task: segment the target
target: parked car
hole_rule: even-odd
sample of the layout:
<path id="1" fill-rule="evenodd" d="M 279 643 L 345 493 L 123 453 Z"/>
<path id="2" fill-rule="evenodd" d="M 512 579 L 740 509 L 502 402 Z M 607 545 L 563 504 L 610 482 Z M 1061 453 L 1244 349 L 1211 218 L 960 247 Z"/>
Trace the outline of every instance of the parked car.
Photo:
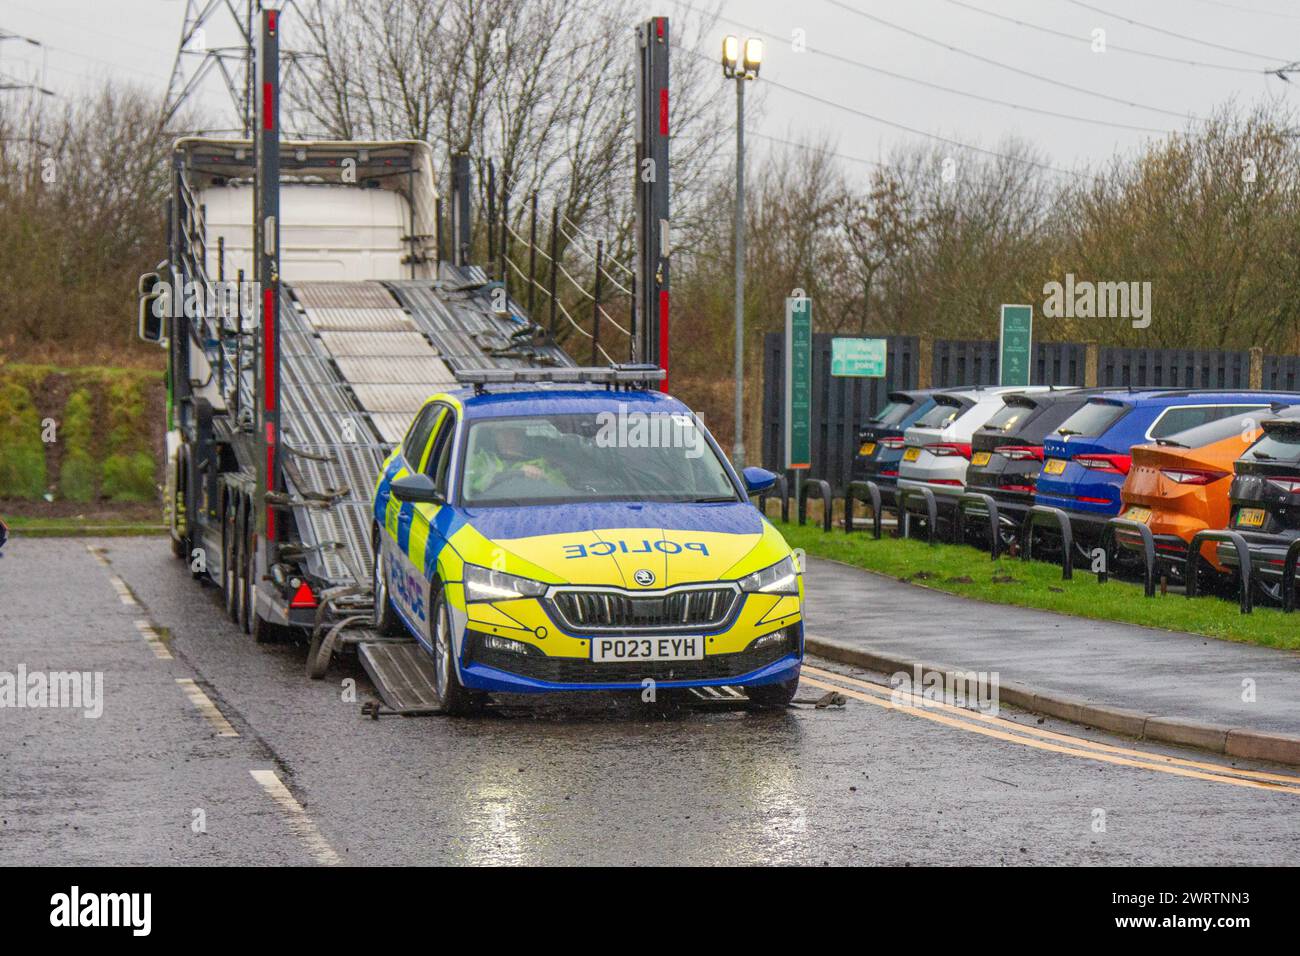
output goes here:
<path id="1" fill-rule="evenodd" d="M 964 489 L 972 452 L 971 444 L 975 432 L 1004 407 L 1003 396 L 1019 392 L 1037 393 L 1050 391 L 1048 386 L 1026 387 L 994 387 L 947 390 L 934 394 L 935 406 L 904 432 L 905 445 L 900 464 L 898 485 L 900 489 L 928 487 L 946 510 L 950 509 Z"/>
<path id="2" fill-rule="evenodd" d="M 1300 400 L 1297 393 L 1275 392 L 1160 389 L 1156 390 L 1113 391 L 1092 397 L 1044 441 L 1045 462 L 1036 484 L 1035 503 L 1061 509 L 1068 515 L 1074 540 L 1082 548 L 1090 548 L 1099 542 L 1106 522 L 1120 512 L 1122 486 L 1131 468 L 1131 450 L 1134 445 L 1154 442 L 1205 423 L 1251 411 L 1268 410 L 1272 404 L 1290 404 Z"/>
<path id="3" fill-rule="evenodd" d="M 1252 575 L 1259 592 L 1275 602 L 1281 598 L 1281 574 L 1287 548 L 1300 534 L 1300 420 L 1288 414 L 1281 418 L 1262 421 L 1263 436 L 1234 463 L 1235 476 L 1229 487 L 1230 516 L 1226 526 L 1242 534 L 1249 547 Z M 1224 568 L 1235 571 L 1239 564 L 1235 549 L 1229 545 L 1219 545 L 1217 558 Z"/>
<path id="4" fill-rule="evenodd" d="M 886 404 L 861 427 L 858 433 L 858 449 L 851 468 L 851 480 L 873 480 L 881 490 L 882 502 L 894 504 L 899 464 L 903 454 L 905 430 L 914 424 L 935 405 L 934 396 L 940 389 L 921 389 L 917 390 L 902 390 L 889 393 Z"/>
<path id="5" fill-rule="evenodd" d="M 1231 510 L 1229 491 L 1232 483 L 1234 464 L 1264 434 L 1260 423 L 1271 415 L 1290 420 L 1300 419 L 1300 405 L 1290 408 L 1278 405 L 1264 411 L 1253 409 L 1131 448 L 1131 469 L 1121 488 L 1122 517 L 1144 523 L 1151 531 L 1160 565 L 1176 578 L 1182 577 L 1189 543 L 1198 530 L 1227 528 Z M 1133 532 L 1117 531 L 1116 540 L 1124 548 L 1139 552 L 1142 546 L 1140 535 Z M 1207 541 L 1200 550 L 1216 572 L 1227 571 L 1218 558 L 1217 544 Z"/>
<path id="6" fill-rule="evenodd" d="M 1017 392 L 1003 396 L 1004 405 L 973 435 L 971 462 L 966 474 L 967 490 L 988 493 L 997 504 L 1005 539 L 1009 542 L 1021 525 L 1026 509 L 1034 503 L 1035 484 L 1044 458 L 1043 441 L 1100 389 L 1054 387 L 1046 392 Z M 974 537 L 983 542 L 986 533 L 982 523 Z M 983 514 L 977 507 L 971 514 Z"/>

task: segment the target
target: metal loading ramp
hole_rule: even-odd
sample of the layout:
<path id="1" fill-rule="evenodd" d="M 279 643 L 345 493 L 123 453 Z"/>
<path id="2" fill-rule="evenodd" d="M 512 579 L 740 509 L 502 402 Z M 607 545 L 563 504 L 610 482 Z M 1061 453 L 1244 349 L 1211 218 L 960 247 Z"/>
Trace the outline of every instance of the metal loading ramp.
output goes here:
<path id="1" fill-rule="evenodd" d="M 336 645 L 355 645 L 362 663 L 390 711 L 406 714 L 430 713 L 439 707 L 432 681 L 432 662 L 415 641 L 383 638 L 369 629 L 373 560 L 371 494 L 384 459 L 430 394 L 457 386 L 457 370 L 487 367 L 571 366 L 574 362 L 512 302 L 499 314 L 491 305 L 501 291 L 478 270 L 444 266 L 444 279 L 346 282 L 302 282 L 283 286 L 281 318 L 283 463 L 307 567 L 330 583 L 319 599 L 339 626 L 317 626 L 309 656 L 309 674 L 323 677 Z"/>
<path id="2" fill-rule="evenodd" d="M 573 359 L 553 342 L 548 334 L 531 320 L 518 302 L 505 297 L 500 283 L 490 281 L 479 267 L 458 267 L 448 262 L 441 262 L 438 280 L 390 280 L 385 283 L 454 374 L 472 368 L 494 367 L 513 368 L 574 365 Z M 496 309 L 497 300 L 503 305 L 501 312 Z"/>

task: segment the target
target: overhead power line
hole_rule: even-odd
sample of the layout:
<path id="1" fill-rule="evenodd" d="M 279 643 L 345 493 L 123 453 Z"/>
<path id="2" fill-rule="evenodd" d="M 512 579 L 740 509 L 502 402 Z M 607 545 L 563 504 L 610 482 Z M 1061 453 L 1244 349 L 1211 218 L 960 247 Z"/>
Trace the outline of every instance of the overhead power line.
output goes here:
<path id="1" fill-rule="evenodd" d="M 814 55 L 882 75 L 946 93 L 1017 110 L 1075 122 L 1139 132 L 1165 134 L 1170 130 L 1081 116 L 1010 101 L 944 85 L 920 78 L 903 74 L 856 59 L 826 50 L 807 46 L 806 51 Z M 726 16 L 718 16 L 721 20 L 750 33 L 760 35 L 770 40 L 777 35 L 772 31 L 766 31 Z M 679 5 L 698 13 L 702 12 L 687 3 L 678 0 Z"/>
<path id="2" fill-rule="evenodd" d="M 1300 20 L 1300 15 L 1263 9 L 1213 0 L 1197 0 L 1199 2 L 1213 6 L 1238 12 L 1294 20 Z"/>
<path id="3" fill-rule="evenodd" d="M 1256 75 L 1272 73 L 1270 69 L 1256 68 L 1206 62 L 1120 46 L 1107 41 L 1105 48 L 1107 52 L 1117 52 L 1187 66 Z M 1091 45 L 1091 38 L 1074 33 L 1045 26 L 975 6 L 960 0 L 946 0 L 946 2 L 961 8 L 1022 27 L 1073 41 Z"/>
<path id="4" fill-rule="evenodd" d="M 1121 14 L 1115 13 L 1078 0 L 1065 0 L 1065 2 L 1089 11 L 1113 18 L 1140 28 L 1210 48 L 1276 62 L 1283 62 L 1289 58 L 1251 51 L 1215 43 L 1172 31 L 1165 28 L 1135 20 Z"/>
<path id="5" fill-rule="evenodd" d="M 951 44 L 863 11 L 839 0 L 824 0 L 833 6 L 880 25 L 903 33 L 928 43 L 1007 71 L 1065 89 L 1129 107 L 1153 112 L 1183 120 L 1197 118 L 1192 114 L 1151 106 L 1082 87 L 1016 67 Z"/>

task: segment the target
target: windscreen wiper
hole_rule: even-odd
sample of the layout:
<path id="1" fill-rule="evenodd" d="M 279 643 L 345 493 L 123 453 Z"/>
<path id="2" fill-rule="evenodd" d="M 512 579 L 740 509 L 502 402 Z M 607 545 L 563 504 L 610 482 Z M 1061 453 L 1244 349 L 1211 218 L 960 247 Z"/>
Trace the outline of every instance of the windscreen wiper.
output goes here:
<path id="1" fill-rule="evenodd" d="M 1156 443 L 1162 446 L 1168 446 L 1184 448 L 1191 447 L 1183 443 L 1167 438 L 1156 438 Z"/>

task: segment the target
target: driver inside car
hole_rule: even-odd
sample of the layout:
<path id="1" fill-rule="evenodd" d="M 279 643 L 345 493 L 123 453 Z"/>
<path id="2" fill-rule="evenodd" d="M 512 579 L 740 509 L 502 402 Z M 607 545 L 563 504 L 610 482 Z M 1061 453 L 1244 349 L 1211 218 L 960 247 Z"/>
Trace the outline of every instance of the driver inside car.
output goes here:
<path id="1" fill-rule="evenodd" d="M 491 426 L 476 444 L 469 461 L 466 475 L 468 488 L 474 497 L 483 496 L 494 484 L 511 479 L 521 478 L 543 481 L 566 489 L 569 484 L 565 476 L 544 458 L 530 455 L 524 426 L 502 424 Z"/>

